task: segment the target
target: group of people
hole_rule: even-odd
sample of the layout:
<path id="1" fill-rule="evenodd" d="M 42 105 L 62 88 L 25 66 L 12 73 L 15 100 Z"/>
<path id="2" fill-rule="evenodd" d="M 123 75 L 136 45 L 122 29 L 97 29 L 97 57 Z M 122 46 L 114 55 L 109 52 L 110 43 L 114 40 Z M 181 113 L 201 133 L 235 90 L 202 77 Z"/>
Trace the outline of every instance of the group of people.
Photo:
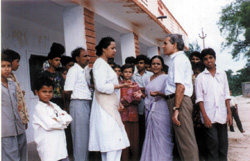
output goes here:
<path id="1" fill-rule="evenodd" d="M 124 65 L 120 66 L 113 62 L 116 51 L 116 44 L 114 39 L 110 37 L 102 38 L 96 48 L 97 58 L 91 70 L 88 66 L 90 58 L 86 49 L 78 48 L 71 52 L 72 57 L 62 56 L 65 50 L 61 44 L 53 43 L 48 56 L 48 60 L 44 65 L 44 70 L 36 80 L 34 88 L 39 100 L 34 110 L 33 116 L 34 138 L 37 145 L 37 150 L 42 161 L 69 161 L 68 153 L 73 153 L 74 161 L 87 161 L 89 157 L 89 151 L 96 151 L 101 152 L 102 161 L 126 161 L 130 160 L 137 161 L 170 161 L 174 159 L 174 146 L 176 146 L 181 160 L 190 161 L 206 160 L 217 161 L 227 160 L 228 143 L 227 130 L 227 122 L 230 126 L 232 122 L 230 103 L 230 96 L 226 73 L 216 68 L 216 54 L 212 48 L 204 49 L 201 53 L 195 52 L 190 55 L 190 61 L 184 53 L 184 44 L 181 34 L 168 34 L 165 39 L 162 47 L 165 55 L 170 57 L 169 67 L 166 66 L 162 57 L 157 55 L 149 59 L 143 55 L 139 55 L 135 58 L 131 57 L 127 58 Z M 29 116 L 23 97 L 24 93 L 21 89 L 13 73 L 19 65 L 20 55 L 14 51 L 9 49 L 2 51 L 1 67 L 2 85 L 2 160 L 27 160 L 27 145 L 25 131 L 29 120 Z"/>

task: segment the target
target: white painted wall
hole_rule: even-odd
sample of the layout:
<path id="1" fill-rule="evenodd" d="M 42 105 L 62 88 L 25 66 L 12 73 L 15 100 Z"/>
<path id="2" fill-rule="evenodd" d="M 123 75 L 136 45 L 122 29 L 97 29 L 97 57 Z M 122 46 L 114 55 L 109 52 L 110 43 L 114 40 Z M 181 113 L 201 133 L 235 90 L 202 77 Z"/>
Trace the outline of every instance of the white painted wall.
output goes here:
<path id="1" fill-rule="evenodd" d="M 121 44 L 121 48 L 122 60 L 122 64 L 125 64 L 125 59 L 128 57 L 132 56 L 136 57 L 135 48 L 134 34 L 132 33 L 126 33 L 128 34 L 123 34 L 120 36 Z"/>
<path id="2" fill-rule="evenodd" d="M 71 7 L 68 7 L 64 9 L 63 14 L 64 34 L 65 40 L 65 45 L 66 55 L 71 56 L 71 52 L 78 47 L 82 47 L 86 49 L 86 42 L 84 26 L 84 22 L 83 7 L 81 6 L 75 6 Z"/>
<path id="3" fill-rule="evenodd" d="M 150 60 L 153 56 L 158 55 L 158 47 L 154 46 L 155 47 L 149 47 L 147 51 L 149 59 L 150 57 Z"/>
<path id="4" fill-rule="evenodd" d="M 96 44 L 97 46 L 99 42 L 103 37 L 107 37 L 107 36 L 111 37 L 115 40 L 116 44 L 116 54 L 114 60 L 115 63 L 121 65 L 122 65 L 122 59 L 121 50 L 121 46 L 120 37 L 121 33 L 115 30 L 104 25 L 97 22 L 95 22 L 96 39 Z"/>
<path id="5" fill-rule="evenodd" d="M 20 65 L 19 70 L 15 73 L 20 84 L 22 89 L 26 90 L 25 98 L 29 113 L 30 117 L 30 120 L 27 131 L 26 130 L 28 142 L 34 141 L 33 133 L 32 120 L 32 115 L 36 104 L 38 100 L 37 96 L 34 96 L 30 86 L 29 64 L 28 63 L 29 56 L 31 53 L 34 54 L 47 56 L 48 53 L 53 42 L 57 42 L 64 45 L 64 35 L 61 31 L 61 29 L 55 30 L 49 28 L 50 24 L 48 24 L 45 26 L 29 21 L 21 17 L 11 16 L 6 13 L 2 13 L 2 29 L 2 48 L 9 48 L 14 50 L 20 53 L 21 57 Z M 60 13 L 58 13 L 58 19 L 60 19 Z"/>

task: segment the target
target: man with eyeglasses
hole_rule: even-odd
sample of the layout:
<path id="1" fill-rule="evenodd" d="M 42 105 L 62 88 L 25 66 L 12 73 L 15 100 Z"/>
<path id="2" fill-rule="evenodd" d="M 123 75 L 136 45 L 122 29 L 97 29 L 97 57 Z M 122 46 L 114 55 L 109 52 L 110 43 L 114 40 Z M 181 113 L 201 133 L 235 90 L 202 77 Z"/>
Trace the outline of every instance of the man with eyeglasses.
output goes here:
<path id="1" fill-rule="evenodd" d="M 73 143 L 73 151 L 74 161 L 88 161 L 88 153 L 89 131 L 89 121 L 91 101 L 91 92 L 88 85 L 85 72 L 87 72 L 85 68 L 88 64 L 90 59 L 89 55 L 85 49 L 81 48 L 76 48 L 72 53 L 72 57 L 75 63 L 73 67 L 70 68 L 67 74 L 64 88 L 65 94 L 65 98 L 67 107 L 70 111 L 70 114 L 73 119 L 71 123 L 71 131 Z"/>

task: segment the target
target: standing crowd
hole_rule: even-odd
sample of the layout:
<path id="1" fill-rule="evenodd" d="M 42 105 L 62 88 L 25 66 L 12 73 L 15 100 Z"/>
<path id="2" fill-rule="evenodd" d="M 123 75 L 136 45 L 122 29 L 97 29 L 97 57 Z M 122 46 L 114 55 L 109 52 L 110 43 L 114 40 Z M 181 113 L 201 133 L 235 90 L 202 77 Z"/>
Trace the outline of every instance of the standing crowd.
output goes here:
<path id="1" fill-rule="evenodd" d="M 175 34 L 168 34 L 165 39 L 162 48 L 165 55 L 170 57 L 170 65 L 166 66 L 162 57 L 157 55 L 150 59 L 143 55 L 139 55 L 135 58 L 131 57 L 126 58 L 125 64 L 121 66 L 114 63 L 114 57 L 116 53 L 116 44 L 114 38 L 104 36 L 96 47 L 97 58 L 92 69 L 88 66 L 90 58 L 86 49 L 80 47 L 71 52 L 71 57 L 63 56 L 65 49 L 61 44 L 53 43 L 46 61 L 43 66 L 43 71 L 34 83 L 34 91 L 39 98 L 38 104 L 34 108 L 33 118 L 34 138 L 39 156 L 42 161 L 68 161 L 71 155 L 75 161 L 88 161 L 89 157 L 96 159 L 97 153 L 88 152 L 100 152 L 102 161 L 170 161 L 174 160 L 193 161 L 226 161 L 228 149 L 228 135 L 227 124 L 232 126 L 232 116 L 230 106 L 230 93 L 226 73 L 215 66 L 216 55 L 214 50 L 210 48 L 204 49 L 201 53 L 193 52 L 188 59 L 184 52 L 184 43 L 181 35 Z M 18 69 L 20 58 L 18 53 L 10 49 L 2 50 L 1 58 L 2 106 L 2 161 L 27 161 L 27 144 L 25 131 L 28 127 L 29 117 L 24 99 L 25 92 L 21 90 L 20 86 L 13 72 Z M 233 113 L 241 132 L 244 132 L 242 125 L 238 122 L 239 118 Z"/>

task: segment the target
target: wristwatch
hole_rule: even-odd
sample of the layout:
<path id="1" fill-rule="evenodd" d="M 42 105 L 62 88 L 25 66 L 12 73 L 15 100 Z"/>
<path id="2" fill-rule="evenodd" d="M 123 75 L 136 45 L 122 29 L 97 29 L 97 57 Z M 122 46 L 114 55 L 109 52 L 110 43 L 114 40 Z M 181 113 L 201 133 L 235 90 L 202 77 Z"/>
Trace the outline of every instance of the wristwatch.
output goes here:
<path id="1" fill-rule="evenodd" d="M 175 110 L 179 110 L 180 109 L 174 106 L 173 108 L 174 112 Z"/>

